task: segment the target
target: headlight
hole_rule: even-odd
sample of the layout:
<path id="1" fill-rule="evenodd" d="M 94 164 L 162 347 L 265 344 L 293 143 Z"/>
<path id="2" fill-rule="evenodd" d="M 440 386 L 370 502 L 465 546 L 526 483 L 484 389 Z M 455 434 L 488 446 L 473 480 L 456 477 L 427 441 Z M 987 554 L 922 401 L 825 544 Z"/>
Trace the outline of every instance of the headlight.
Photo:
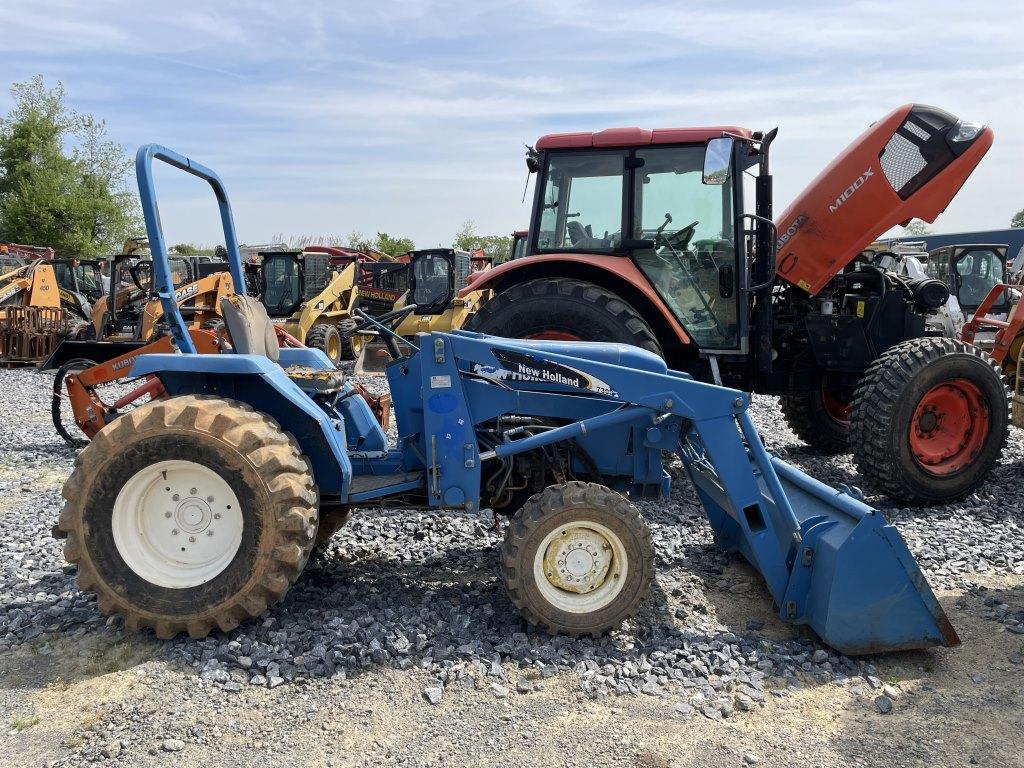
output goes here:
<path id="1" fill-rule="evenodd" d="M 949 139 L 954 142 L 961 142 L 972 141 L 977 136 L 984 126 L 979 123 L 961 120 L 957 122 L 953 129 L 949 135 Z"/>

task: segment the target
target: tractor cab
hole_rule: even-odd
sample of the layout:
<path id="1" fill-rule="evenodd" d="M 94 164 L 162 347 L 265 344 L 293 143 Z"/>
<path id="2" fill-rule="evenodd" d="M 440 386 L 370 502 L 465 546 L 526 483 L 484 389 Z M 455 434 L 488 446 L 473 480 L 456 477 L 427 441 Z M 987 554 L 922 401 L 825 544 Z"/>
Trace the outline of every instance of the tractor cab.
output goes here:
<path id="1" fill-rule="evenodd" d="M 622 259 L 615 272 L 639 272 L 637 283 L 648 283 L 689 337 L 705 351 L 740 351 L 745 342 L 746 307 L 739 306 L 746 261 L 741 256 L 746 235 L 742 227 L 741 173 L 753 162 L 725 132 L 749 137 L 750 132 L 737 128 L 719 128 L 657 131 L 628 128 L 589 134 L 559 134 L 542 137 L 528 163 L 540 173 L 529 239 L 522 248 L 532 256 L 571 254 Z"/>
<path id="2" fill-rule="evenodd" d="M 103 262 L 99 260 L 67 259 L 55 259 L 52 263 L 63 305 L 84 320 L 91 319 L 91 305 L 104 296 L 105 292 L 102 270 Z"/>
<path id="3" fill-rule="evenodd" d="M 515 260 L 523 257 L 527 255 L 527 245 L 528 231 L 516 231 L 512 233 L 512 239 L 510 251 L 510 260 Z"/>
<path id="4" fill-rule="evenodd" d="M 390 311 L 410 287 L 410 270 L 408 261 L 376 261 L 360 263 L 359 304 L 361 309 L 372 315 L 378 315 Z"/>
<path id="5" fill-rule="evenodd" d="M 92 320 L 96 337 L 125 336 L 134 337 L 139 329 L 145 306 L 153 295 L 153 268 L 151 259 L 132 253 L 122 253 L 114 256 L 108 261 L 110 273 L 106 296 L 101 296 L 93 305 Z M 191 267 L 185 258 L 170 258 L 169 264 L 175 288 L 191 281 Z"/>
<path id="6" fill-rule="evenodd" d="M 417 315 L 437 315 L 443 313 L 448 307 L 455 295 L 466 286 L 468 276 L 473 270 L 473 258 L 471 254 L 461 250 L 445 249 L 431 249 L 411 252 L 410 256 L 408 304 L 416 304 Z"/>
<path id="7" fill-rule="evenodd" d="M 944 246 L 930 251 L 924 267 L 929 276 L 944 282 L 965 313 L 973 313 L 982 303 L 992 288 L 1006 281 L 1006 255 L 1008 249 L 1006 245 L 967 244 Z M 1005 290 L 1000 299 L 991 308 L 992 313 L 1003 314 L 1009 311 L 1012 297 Z"/>
<path id="8" fill-rule="evenodd" d="M 261 299 L 270 317 L 282 318 L 291 316 L 307 301 L 317 296 L 325 289 L 331 278 L 330 258 L 327 254 L 296 251 L 274 251 L 260 253 L 259 288 Z"/>

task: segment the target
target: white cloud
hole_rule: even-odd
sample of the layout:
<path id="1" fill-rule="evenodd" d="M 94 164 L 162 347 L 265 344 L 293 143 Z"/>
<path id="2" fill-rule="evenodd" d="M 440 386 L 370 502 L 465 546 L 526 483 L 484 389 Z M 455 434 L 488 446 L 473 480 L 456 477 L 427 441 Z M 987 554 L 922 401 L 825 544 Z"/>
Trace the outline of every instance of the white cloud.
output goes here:
<path id="1" fill-rule="evenodd" d="M 427 245 L 446 239 L 468 217 L 483 231 L 505 232 L 524 224 L 522 146 L 546 132 L 626 125 L 666 126 L 734 123 L 758 128 L 781 127 L 774 154 L 778 210 L 868 123 L 907 100 L 931 103 L 996 127 L 996 146 L 936 226 L 937 230 L 1003 226 L 1023 202 L 1019 189 L 1024 79 L 1016 44 L 1024 14 L 1013 5 L 875 2 L 774 4 L 522 2 L 308 2 L 294 8 L 276 2 L 240 3 L 120 3 L 108 1 L 88 4 L 41 2 L 13 11 L 0 8 L 10 78 L 22 79 L 37 71 L 65 81 L 74 106 L 106 117 L 114 134 L 128 146 L 156 140 L 194 154 L 223 173 L 232 191 L 243 240 L 264 240 L 274 232 L 384 230 L 412 235 Z M 215 224 L 184 215 L 185 235 L 207 243 L 217 239 Z M 163 209 L 196 202 L 171 185 Z"/>

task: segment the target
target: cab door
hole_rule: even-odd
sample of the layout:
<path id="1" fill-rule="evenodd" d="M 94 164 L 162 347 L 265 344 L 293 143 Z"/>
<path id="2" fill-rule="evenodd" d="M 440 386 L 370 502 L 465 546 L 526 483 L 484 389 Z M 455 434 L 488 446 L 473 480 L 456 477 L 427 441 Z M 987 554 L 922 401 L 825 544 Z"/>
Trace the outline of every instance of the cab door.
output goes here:
<path id="1" fill-rule="evenodd" d="M 731 165 L 723 183 L 705 183 L 703 174 L 705 145 L 685 145 L 636 149 L 632 196 L 632 235 L 636 240 L 649 242 L 654 246 L 635 250 L 633 256 L 638 266 L 696 344 L 705 352 L 735 352 L 743 350 L 746 339 L 740 287 L 742 243 L 737 246 L 736 193 Z"/>

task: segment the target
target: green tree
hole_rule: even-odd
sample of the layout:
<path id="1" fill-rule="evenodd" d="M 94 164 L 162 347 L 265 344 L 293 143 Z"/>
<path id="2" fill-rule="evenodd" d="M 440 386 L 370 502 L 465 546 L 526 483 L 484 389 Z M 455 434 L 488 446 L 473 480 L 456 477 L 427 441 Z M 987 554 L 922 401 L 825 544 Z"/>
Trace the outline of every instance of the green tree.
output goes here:
<path id="1" fill-rule="evenodd" d="M 474 221 L 466 220 L 454 237 L 452 247 L 461 250 L 471 251 L 478 248 L 482 249 L 486 255 L 492 257 L 497 264 L 508 260 L 511 256 L 511 250 L 512 240 L 511 236 L 497 235 L 480 235 L 476 233 Z"/>
<path id="2" fill-rule="evenodd" d="M 1013 217 L 1010 224 L 1011 228 L 1024 228 L 1024 209 L 1020 210 Z"/>
<path id="3" fill-rule="evenodd" d="M 65 90 L 60 83 L 50 90 L 40 75 L 27 82 L 14 84 L 10 90 L 16 104 L 5 118 L 0 119 L 0 239 L 54 247 L 62 255 L 96 256 L 120 250 L 121 242 L 142 228 L 137 205 L 126 184 L 131 164 L 122 147 L 108 139 L 104 122 L 72 111 L 65 104 Z"/>
<path id="4" fill-rule="evenodd" d="M 924 236 L 930 234 L 931 231 L 927 223 L 919 219 L 912 219 L 903 229 L 903 234 L 906 236 Z"/>
<path id="5" fill-rule="evenodd" d="M 200 249 L 194 245 L 186 243 L 179 243 L 170 247 L 170 252 L 173 253 L 184 256 L 192 256 L 200 254 Z"/>
<path id="6" fill-rule="evenodd" d="M 395 258 L 415 249 L 415 245 L 412 239 L 405 237 L 395 237 L 388 234 L 379 232 L 376 239 L 373 244 L 373 248 L 383 253 L 392 258 Z"/>
<path id="7" fill-rule="evenodd" d="M 141 211 L 135 192 L 128 184 L 134 161 L 126 155 L 123 146 L 107 138 L 106 122 L 87 115 L 81 115 L 77 132 L 79 143 L 73 154 L 81 166 L 81 183 L 93 253 L 111 253 L 119 249 L 125 238 L 143 228 Z"/>

